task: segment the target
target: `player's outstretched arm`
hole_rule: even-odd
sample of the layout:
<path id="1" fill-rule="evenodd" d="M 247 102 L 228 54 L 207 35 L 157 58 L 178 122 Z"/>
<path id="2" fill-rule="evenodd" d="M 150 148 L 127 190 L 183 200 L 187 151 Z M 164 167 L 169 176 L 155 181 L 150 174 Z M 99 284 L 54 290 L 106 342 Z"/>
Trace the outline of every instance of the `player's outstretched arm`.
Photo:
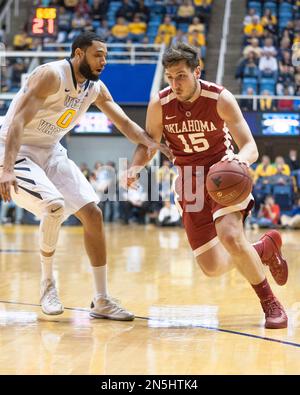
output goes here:
<path id="1" fill-rule="evenodd" d="M 245 162 L 251 164 L 255 162 L 258 158 L 258 150 L 250 129 L 243 115 L 235 98 L 229 91 L 225 89 L 221 93 L 217 105 L 217 110 L 220 117 L 225 121 L 228 128 L 231 134 L 239 149 L 238 158 L 241 162 Z"/>
<path id="2" fill-rule="evenodd" d="M 24 87 L 16 105 L 10 126 L 9 127 L 5 147 L 5 154 L 2 174 L 0 180 L 0 193 L 4 201 L 8 201 L 11 199 L 10 192 L 11 185 L 13 185 L 17 193 L 17 182 L 14 173 L 14 166 L 20 147 L 24 128 L 34 117 L 48 96 L 57 92 L 60 83 L 59 76 L 52 70 L 48 67 L 44 66 L 35 73 L 32 74 Z"/>
<path id="3" fill-rule="evenodd" d="M 154 154 L 157 149 L 161 150 L 170 160 L 172 157 L 172 153 L 166 145 L 162 144 L 150 137 L 148 133 L 146 132 L 139 126 L 129 118 L 121 108 L 113 99 L 111 95 L 105 85 L 101 82 L 101 91 L 97 99 L 96 98 L 95 104 L 116 126 L 129 140 L 136 144 L 141 144 L 146 147 L 150 154 Z"/>
<path id="4" fill-rule="evenodd" d="M 150 136 L 158 143 L 160 143 L 162 136 L 163 129 L 162 120 L 162 110 L 159 98 L 158 96 L 155 96 L 149 103 L 147 111 L 146 124 L 146 129 Z M 138 174 L 141 170 L 152 158 L 156 152 L 156 150 L 149 155 L 147 148 L 143 145 L 139 144 L 135 151 L 129 168 L 127 174 L 127 186 L 129 187 L 137 180 Z M 174 158 L 168 158 L 171 160 Z"/>

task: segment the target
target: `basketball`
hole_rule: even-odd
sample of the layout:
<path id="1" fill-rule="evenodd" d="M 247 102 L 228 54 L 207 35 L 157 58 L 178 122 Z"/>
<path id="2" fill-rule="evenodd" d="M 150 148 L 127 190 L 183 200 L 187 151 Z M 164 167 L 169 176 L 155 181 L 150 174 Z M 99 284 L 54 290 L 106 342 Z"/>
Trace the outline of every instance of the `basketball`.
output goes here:
<path id="1" fill-rule="evenodd" d="M 206 185 L 207 190 L 212 199 L 223 206 L 229 206 L 238 204 L 245 200 L 252 190 L 252 181 L 251 176 L 247 167 L 245 164 L 241 164 L 236 160 L 230 161 L 219 162 L 212 166 L 207 174 Z"/>

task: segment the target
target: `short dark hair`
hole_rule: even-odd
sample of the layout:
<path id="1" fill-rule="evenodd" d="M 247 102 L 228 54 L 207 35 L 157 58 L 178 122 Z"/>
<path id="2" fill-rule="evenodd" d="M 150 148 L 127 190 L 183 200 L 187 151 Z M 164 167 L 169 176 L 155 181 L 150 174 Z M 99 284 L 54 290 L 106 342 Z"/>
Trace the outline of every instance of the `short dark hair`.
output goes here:
<path id="1" fill-rule="evenodd" d="M 189 68 L 193 71 L 197 67 L 198 67 L 200 63 L 200 59 L 199 52 L 197 48 L 191 45 L 183 43 L 179 43 L 168 48 L 165 52 L 163 56 L 162 62 L 164 67 L 167 68 L 181 61 L 185 61 Z"/>
<path id="2" fill-rule="evenodd" d="M 75 50 L 78 48 L 85 50 L 90 46 L 91 46 L 93 41 L 99 41 L 105 43 L 104 39 L 100 36 L 93 32 L 85 32 L 76 37 L 72 44 L 71 57 L 72 59 L 75 55 Z"/>

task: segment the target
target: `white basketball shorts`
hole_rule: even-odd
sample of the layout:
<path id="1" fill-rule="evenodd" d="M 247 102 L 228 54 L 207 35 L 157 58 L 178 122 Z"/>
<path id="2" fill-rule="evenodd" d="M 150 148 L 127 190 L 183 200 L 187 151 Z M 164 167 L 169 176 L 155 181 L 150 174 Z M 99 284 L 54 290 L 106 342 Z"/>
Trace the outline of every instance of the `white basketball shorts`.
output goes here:
<path id="1" fill-rule="evenodd" d="M 12 198 L 18 206 L 22 207 L 40 218 L 46 207 L 57 199 L 63 198 L 65 203 L 65 219 L 70 215 L 75 213 L 87 204 L 93 202 L 98 203 L 99 199 L 92 187 L 80 170 L 73 161 L 68 158 L 66 150 L 60 143 L 53 148 L 45 148 L 33 146 L 23 145 L 18 153 L 14 168 L 18 183 L 18 193 L 16 194 L 12 186 L 11 193 Z M 0 144 L 0 175 L 2 172 L 4 153 L 4 146 Z"/>

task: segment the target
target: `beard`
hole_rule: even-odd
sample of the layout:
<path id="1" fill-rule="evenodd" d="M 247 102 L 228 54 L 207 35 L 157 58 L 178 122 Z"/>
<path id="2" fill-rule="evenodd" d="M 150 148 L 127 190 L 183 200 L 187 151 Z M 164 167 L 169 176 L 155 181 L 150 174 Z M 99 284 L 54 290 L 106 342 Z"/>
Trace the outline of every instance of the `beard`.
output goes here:
<path id="1" fill-rule="evenodd" d="M 84 58 L 80 64 L 79 67 L 79 71 L 83 77 L 85 77 L 87 80 L 96 81 L 99 79 L 99 75 L 94 75 L 91 69 L 91 68 L 86 59 L 86 57 L 84 57 Z"/>
<path id="2" fill-rule="evenodd" d="M 189 101 L 195 94 L 197 90 L 198 85 L 197 82 L 198 81 L 196 77 L 194 77 L 194 84 L 193 89 L 189 95 L 185 98 L 184 97 L 183 101 Z"/>

